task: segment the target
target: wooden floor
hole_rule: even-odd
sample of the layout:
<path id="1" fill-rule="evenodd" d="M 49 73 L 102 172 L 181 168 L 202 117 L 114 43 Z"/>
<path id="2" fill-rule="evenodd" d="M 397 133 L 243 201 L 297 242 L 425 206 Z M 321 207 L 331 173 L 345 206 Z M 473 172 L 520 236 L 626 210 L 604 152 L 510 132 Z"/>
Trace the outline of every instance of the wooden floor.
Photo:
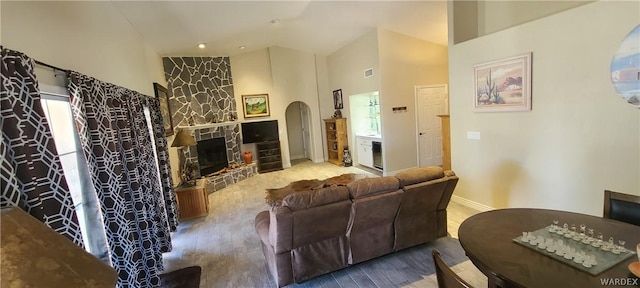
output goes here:
<path id="1" fill-rule="evenodd" d="M 276 188 L 284 186 L 293 181 L 303 179 L 322 179 L 346 173 L 355 173 L 368 174 L 369 172 L 353 167 L 341 167 L 326 163 L 315 164 L 308 161 L 297 161 L 295 165 L 285 170 L 258 175 L 221 190 L 209 194 L 210 212 L 208 216 L 182 222 L 173 236 L 173 251 L 164 254 L 165 271 L 171 271 L 189 266 L 198 265 L 202 267 L 201 287 L 276 287 L 268 273 L 267 268 L 254 227 L 254 218 L 257 213 L 268 208 L 264 200 L 264 188 Z M 446 263 L 457 273 L 475 287 L 487 287 L 487 280 L 464 255 L 457 240 L 457 233 L 460 222 L 479 211 L 452 202 L 448 208 L 448 229 L 451 237 L 442 238 L 430 243 L 407 249 L 352 266 L 290 287 L 437 287 L 430 251 L 435 248 L 439 250 Z"/>

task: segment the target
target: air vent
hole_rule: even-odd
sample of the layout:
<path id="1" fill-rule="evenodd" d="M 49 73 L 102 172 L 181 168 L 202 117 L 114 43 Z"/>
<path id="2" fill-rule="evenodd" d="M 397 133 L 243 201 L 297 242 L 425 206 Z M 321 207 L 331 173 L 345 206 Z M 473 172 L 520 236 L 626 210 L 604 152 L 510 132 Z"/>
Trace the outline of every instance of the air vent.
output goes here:
<path id="1" fill-rule="evenodd" d="M 368 78 L 373 76 L 373 68 L 369 68 L 369 69 L 364 70 L 364 78 Z"/>

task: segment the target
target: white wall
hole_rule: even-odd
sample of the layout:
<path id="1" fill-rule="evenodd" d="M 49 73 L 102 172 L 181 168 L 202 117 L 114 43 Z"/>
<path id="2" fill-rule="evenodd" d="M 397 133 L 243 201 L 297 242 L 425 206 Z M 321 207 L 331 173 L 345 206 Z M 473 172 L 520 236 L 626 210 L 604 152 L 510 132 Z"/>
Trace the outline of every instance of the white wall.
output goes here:
<path id="1" fill-rule="evenodd" d="M 321 118 L 319 114 L 318 92 L 319 88 L 317 81 L 316 68 L 317 57 L 313 54 L 280 47 L 271 47 L 269 48 L 230 57 L 236 103 L 241 106 L 241 95 L 248 94 L 269 93 L 270 117 L 252 118 L 246 121 L 268 120 L 273 119 L 278 120 L 283 161 L 283 167 L 290 167 L 290 155 L 287 129 L 286 108 L 295 101 L 303 102 L 309 106 L 311 125 L 311 148 L 313 160 L 318 162 L 323 160 L 323 148 L 321 144 Z M 250 150 L 256 148 L 243 145 L 243 150 Z M 245 121 L 241 115 L 240 120 Z"/>
<path id="2" fill-rule="evenodd" d="M 328 94 L 320 96 L 324 99 L 323 104 L 324 111 L 323 118 L 330 118 L 334 112 L 333 96 L 331 92 L 338 89 L 342 89 L 344 108 L 342 110 L 343 116 L 348 118 L 349 104 L 347 99 L 351 95 L 361 94 L 367 92 L 380 91 L 380 74 L 378 54 L 378 36 L 376 30 L 371 31 L 338 50 L 327 57 L 327 61 L 329 80 L 329 86 L 331 90 Z M 364 70 L 373 68 L 373 77 L 365 79 L 363 75 Z"/>
<path id="3" fill-rule="evenodd" d="M 316 76 L 318 88 L 317 99 L 319 105 L 317 109 L 319 118 L 324 119 L 333 114 L 333 108 L 332 91 L 329 84 L 328 59 L 326 55 L 316 55 Z M 312 143 L 320 143 L 316 149 L 321 149 L 322 153 L 318 154 L 320 158 L 312 159 L 316 162 L 328 161 L 327 149 L 326 134 L 324 123 L 321 121 L 321 134 L 316 133 L 312 134 Z"/>
<path id="4" fill-rule="evenodd" d="M 385 30 L 379 29 L 378 35 L 381 82 L 380 99 L 382 135 L 383 139 L 383 161 L 386 175 L 392 175 L 401 170 L 417 166 L 417 153 L 416 136 L 417 132 L 415 115 L 415 85 L 448 84 L 447 47 Z M 391 107 L 407 107 L 407 112 L 394 113 Z"/>
<path id="5" fill-rule="evenodd" d="M 166 85 L 161 57 L 148 45 L 121 15 L 110 2 L 59 2 L 1 1 L 0 33 L 4 47 L 22 52 L 39 61 L 65 69 L 73 70 L 150 96 L 154 95 L 152 82 L 157 82 Z M 61 75 L 54 78 L 52 70 L 36 66 L 36 76 L 47 84 L 54 85 L 65 85 Z M 177 166 L 178 160 L 174 148 L 170 148 L 170 163 Z M 173 167 L 174 182 L 178 183 L 177 167 Z M 171 136 L 168 141 L 173 141 Z"/>
<path id="6" fill-rule="evenodd" d="M 234 95 L 238 109 L 238 121 L 252 121 L 278 119 L 273 115 L 274 95 L 273 82 L 271 72 L 271 67 L 268 48 L 230 57 L 230 64 L 232 77 L 234 85 Z M 267 117 L 259 117 L 259 119 L 253 120 L 254 118 L 245 119 L 242 111 L 242 95 L 259 94 L 268 93 L 271 111 L 271 116 Z M 241 151 L 251 151 L 253 155 L 258 155 L 254 144 L 242 144 Z M 283 132 L 283 127 L 279 120 L 279 133 Z"/>
<path id="7" fill-rule="evenodd" d="M 380 100 L 384 171 L 384 175 L 392 175 L 403 169 L 417 166 L 416 139 L 414 85 L 443 84 L 448 83 L 447 47 L 381 29 L 368 33 L 328 56 L 329 84 L 332 90 L 342 89 L 344 103 L 343 116 L 348 119 L 348 127 L 352 127 L 350 120 L 351 107 L 350 96 L 379 90 Z M 408 110 L 404 113 L 392 113 L 392 107 L 406 106 Z M 332 95 L 328 94 L 323 106 L 333 108 Z M 373 67 L 374 77 L 364 78 L 363 71 Z M 355 132 L 348 129 L 348 139 L 353 142 Z M 326 111 L 334 111 L 327 107 Z M 355 143 L 349 143 L 354 147 Z M 332 113 L 325 116 L 330 117 Z"/>
<path id="8" fill-rule="evenodd" d="M 167 83 L 164 79 L 161 59 L 158 54 L 147 45 L 110 2 L 55 2 L 1 1 L 1 26 L 2 44 L 7 48 L 22 52 L 39 61 L 66 69 L 72 70 L 149 95 L 154 95 L 152 82 Z"/>
<path id="9" fill-rule="evenodd" d="M 286 107 L 291 103 L 297 101 L 303 102 L 309 106 L 310 118 L 311 150 L 312 157 L 315 162 L 319 162 L 319 159 L 323 159 L 323 153 L 320 136 L 322 129 L 320 110 L 318 99 L 318 92 L 317 71 L 316 67 L 317 57 L 312 53 L 300 51 L 279 47 L 270 47 L 271 65 L 275 90 L 283 100 L 279 113 L 284 117 Z M 287 146 L 283 161 L 289 163 L 286 167 L 290 165 L 289 153 Z M 286 146 L 289 144 L 287 140 L 280 141 L 287 141 Z"/>
<path id="10" fill-rule="evenodd" d="M 459 43 L 518 25 L 586 4 L 594 1 L 579 1 L 575 0 L 569 1 L 506 1 L 484 0 L 474 0 L 470 1 L 448 1 L 449 43 Z"/>
<path id="11" fill-rule="evenodd" d="M 585 5 L 557 14 L 449 47 L 452 168 L 461 178 L 454 195 L 494 208 L 513 207 L 541 207 L 601 215 L 604 189 L 640 195 L 640 112 L 617 95 L 611 83 L 609 72 L 610 62 L 622 40 L 638 23 L 640 2 L 614 2 L 604 1 Z M 532 112 L 476 113 L 471 110 L 474 92 L 473 83 L 473 65 L 518 54 L 526 52 L 533 52 Z M 466 140 L 466 131 L 480 131 L 482 140 Z"/>
<path id="12" fill-rule="evenodd" d="M 541 1 L 508 1 L 480 0 L 478 3 L 478 35 L 485 35 L 534 20 L 589 3 L 594 1 L 579 1 L 575 0 L 569 1 L 544 1 L 542 4 Z"/>
<path id="13" fill-rule="evenodd" d="M 347 137 L 350 150 L 352 154 L 356 147 L 353 141 L 355 131 L 352 131 L 351 117 L 350 113 L 351 109 L 350 96 L 380 90 L 380 73 L 378 55 L 378 36 L 376 31 L 373 30 L 338 50 L 327 57 L 327 63 L 330 91 L 320 95 L 323 114 L 321 118 L 328 119 L 335 113 L 332 90 L 342 89 L 343 101 L 343 109 L 341 109 L 343 117 L 347 118 Z M 373 68 L 373 76 L 369 78 L 364 78 L 364 70 Z M 326 143 L 326 135 L 322 136 Z"/>

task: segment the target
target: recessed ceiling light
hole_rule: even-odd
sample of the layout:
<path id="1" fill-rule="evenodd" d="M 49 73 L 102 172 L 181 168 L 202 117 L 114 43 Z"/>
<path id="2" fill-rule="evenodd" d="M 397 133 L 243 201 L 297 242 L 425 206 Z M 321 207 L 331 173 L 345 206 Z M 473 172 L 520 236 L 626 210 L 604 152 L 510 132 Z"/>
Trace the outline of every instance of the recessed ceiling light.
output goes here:
<path id="1" fill-rule="evenodd" d="M 203 43 L 199 43 L 201 44 L 198 44 L 198 48 L 203 49 L 207 46 Z"/>
<path id="2" fill-rule="evenodd" d="M 242 50 L 246 48 L 246 46 L 242 45 L 244 46 L 239 46 L 238 48 Z"/>

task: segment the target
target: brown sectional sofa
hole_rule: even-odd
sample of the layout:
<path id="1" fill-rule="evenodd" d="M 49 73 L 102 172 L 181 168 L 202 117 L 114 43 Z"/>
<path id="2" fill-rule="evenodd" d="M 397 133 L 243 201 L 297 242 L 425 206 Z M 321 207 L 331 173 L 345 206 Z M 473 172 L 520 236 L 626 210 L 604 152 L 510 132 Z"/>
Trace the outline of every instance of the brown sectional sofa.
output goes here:
<path id="1" fill-rule="evenodd" d="M 396 251 L 424 243 L 447 235 L 446 208 L 459 178 L 451 171 L 443 171 L 441 167 L 411 168 L 392 176 L 360 179 L 345 186 L 333 186 L 294 193 L 285 197 L 280 204 L 258 214 L 255 219 L 255 226 L 270 273 L 279 287 L 299 282 Z"/>

